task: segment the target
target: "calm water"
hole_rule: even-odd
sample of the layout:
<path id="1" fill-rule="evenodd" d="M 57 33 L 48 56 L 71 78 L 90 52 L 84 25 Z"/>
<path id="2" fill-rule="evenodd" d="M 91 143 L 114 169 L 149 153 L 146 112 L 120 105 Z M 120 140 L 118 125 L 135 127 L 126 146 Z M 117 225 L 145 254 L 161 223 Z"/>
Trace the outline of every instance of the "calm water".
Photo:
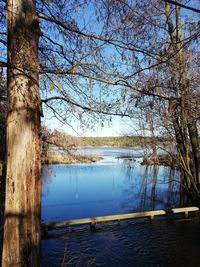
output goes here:
<path id="1" fill-rule="evenodd" d="M 43 169 L 43 185 L 42 216 L 43 222 L 49 222 L 70 219 L 117 214 L 138 211 L 160 209 L 167 209 L 180 206 L 179 187 L 179 173 L 166 167 L 147 167 L 140 164 L 143 151 L 139 148 L 134 149 L 104 148 L 93 149 L 89 148 L 74 152 L 82 154 L 103 156 L 103 160 L 96 163 L 89 164 L 55 165 Z M 112 223 L 101 224 L 97 232 L 89 232 L 88 226 L 72 228 L 72 233 L 67 231 L 62 237 L 49 239 L 42 242 L 43 266 L 200 266 L 200 261 L 198 254 L 200 247 L 200 231 L 199 220 L 185 221 L 171 221 L 158 217 L 152 225 L 145 220 L 140 220 L 132 222 L 124 222 L 119 226 Z M 127 159 L 120 159 L 115 157 L 135 157 L 137 161 L 131 161 Z"/>
<path id="2" fill-rule="evenodd" d="M 179 199 L 178 194 L 179 188 L 179 184 L 174 182 L 179 180 L 179 173 L 166 167 L 162 167 L 156 168 L 143 166 L 140 164 L 141 158 L 137 158 L 136 162 L 125 159 L 118 159 L 115 157 L 128 157 L 132 156 L 137 157 L 141 156 L 141 149 L 116 149 L 112 148 L 94 149 L 91 148 L 79 151 L 82 154 L 98 154 L 104 159 L 96 163 L 88 164 L 58 165 L 54 165 L 49 168 L 43 167 L 43 190 L 42 213 L 42 219 L 46 222 L 88 217 L 99 216 L 132 212 L 136 211 L 149 210 L 179 206 Z"/>

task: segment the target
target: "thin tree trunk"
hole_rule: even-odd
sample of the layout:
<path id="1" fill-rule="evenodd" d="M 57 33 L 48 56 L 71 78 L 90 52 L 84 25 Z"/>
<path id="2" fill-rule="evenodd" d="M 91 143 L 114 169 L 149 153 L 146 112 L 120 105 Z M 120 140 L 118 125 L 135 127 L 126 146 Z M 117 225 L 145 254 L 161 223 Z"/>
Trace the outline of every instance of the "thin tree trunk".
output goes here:
<path id="1" fill-rule="evenodd" d="M 6 193 L 5 214 L 4 231 L 2 267 L 21 266 L 40 266 L 39 260 L 40 250 L 40 222 L 41 188 L 41 166 L 40 153 L 41 148 L 39 134 L 40 136 L 40 102 L 38 90 L 38 57 L 37 52 L 38 48 L 39 26 L 35 8 L 36 4 L 34 0 L 7 0 L 7 7 L 8 48 L 8 107 L 7 130 L 7 162 L 6 185 Z"/>
<path id="2" fill-rule="evenodd" d="M 193 160 L 194 160 L 195 172 L 196 181 L 199 191 L 200 189 L 200 150 L 198 136 L 198 132 L 197 127 L 195 121 L 188 123 L 188 130 L 190 138 L 192 150 Z"/>
<path id="3" fill-rule="evenodd" d="M 173 114 L 174 118 L 173 117 L 174 122 L 173 124 L 177 142 L 182 159 L 184 162 L 184 171 L 186 167 L 187 172 L 184 177 L 189 175 L 191 183 L 193 186 L 195 194 L 199 197 L 200 185 L 200 150 L 198 136 L 198 132 L 196 124 L 196 120 L 191 107 L 191 90 L 188 78 L 187 77 L 187 67 L 182 46 L 181 22 L 180 17 L 180 7 L 176 6 L 176 24 L 172 19 L 170 5 L 169 3 L 165 3 L 165 11 L 168 27 L 169 34 L 173 47 L 174 53 L 176 53 L 175 60 L 175 68 L 176 78 L 178 86 L 176 89 L 177 96 L 180 95 L 180 100 L 179 111 Z M 180 0 L 176 1 L 180 4 Z"/>

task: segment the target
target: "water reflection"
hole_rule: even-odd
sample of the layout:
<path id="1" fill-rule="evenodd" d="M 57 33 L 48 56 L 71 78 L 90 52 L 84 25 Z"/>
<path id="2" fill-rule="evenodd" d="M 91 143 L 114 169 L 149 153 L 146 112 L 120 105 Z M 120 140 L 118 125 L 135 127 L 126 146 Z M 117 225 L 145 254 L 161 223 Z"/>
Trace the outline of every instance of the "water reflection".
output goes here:
<path id="1" fill-rule="evenodd" d="M 50 172 L 43 168 L 43 190 L 42 213 L 43 220 L 48 221 L 105 215 L 155 209 L 177 207 L 183 204 L 184 199 L 180 197 L 179 174 L 177 170 L 159 166 L 141 166 L 139 157 L 136 162 L 129 159 L 115 159 L 121 155 L 127 156 L 127 151 L 113 150 L 109 152 L 108 148 L 104 151 L 97 149 L 105 159 L 94 164 L 53 165 Z M 91 232 L 84 228 L 74 228 L 72 232 L 67 233 L 60 238 L 42 240 L 42 266 L 126 266 L 148 267 L 159 266 L 200 266 L 200 260 L 198 254 L 200 243 L 200 227 L 199 220 L 171 221 L 161 217 L 155 219 L 154 223 L 147 223 L 144 219 L 136 222 L 124 221 L 117 227 L 111 223 L 105 223 L 100 231 Z M 128 151 L 128 156 L 134 156 L 138 152 L 132 150 Z"/>
<path id="2" fill-rule="evenodd" d="M 139 163 L 140 159 L 136 161 L 130 159 L 130 157 L 136 155 L 139 149 L 134 150 L 120 149 L 109 151 L 106 147 L 101 150 L 100 149 L 95 153 L 104 157 L 103 161 L 91 164 L 55 165 L 51 166 L 51 171 L 43 167 L 43 190 L 42 213 L 42 217 L 44 221 L 52 221 L 66 219 L 70 219 L 99 216 L 148 210 L 159 209 L 161 208 L 166 209 L 173 207 L 179 206 L 179 172 L 166 167 L 150 166 L 143 166 Z M 118 157 L 122 155 L 124 159 L 117 159 L 114 155 Z M 128 154 L 129 158 L 125 158 Z"/>
<path id="3" fill-rule="evenodd" d="M 123 193 L 123 207 L 129 207 L 130 211 L 142 211 L 160 209 L 168 209 L 179 206 L 179 172 L 166 167 L 152 166 L 139 166 L 136 164 L 135 168 L 127 168 L 125 181 L 127 185 L 126 186 Z"/>
<path id="4" fill-rule="evenodd" d="M 175 177 L 179 179 L 179 173 L 174 171 L 170 168 L 156 166 L 146 166 L 144 174 L 143 182 L 141 188 L 141 193 L 139 197 L 141 198 L 141 210 L 153 210 L 161 208 L 167 210 L 173 207 L 179 206 L 179 182 L 175 181 Z M 159 173 L 162 172 L 162 174 Z"/>

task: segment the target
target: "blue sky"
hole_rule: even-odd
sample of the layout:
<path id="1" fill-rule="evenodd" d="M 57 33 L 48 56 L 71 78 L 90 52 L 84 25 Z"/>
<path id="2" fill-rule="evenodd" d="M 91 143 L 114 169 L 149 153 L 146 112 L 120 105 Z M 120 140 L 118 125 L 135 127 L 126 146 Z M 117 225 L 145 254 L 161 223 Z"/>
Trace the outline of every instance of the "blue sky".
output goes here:
<path id="1" fill-rule="evenodd" d="M 60 123 L 59 121 L 53 118 L 50 120 L 46 120 L 48 116 L 45 116 L 45 123 L 49 128 L 54 129 L 62 130 L 69 134 L 77 136 L 77 135 L 82 136 L 118 136 L 131 133 L 136 135 L 138 134 L 142 134 L 137 132 L 137 127 L 133 120 L 121 118 L 119 117 L 114 117 L 112 118 L 112 122 L 108 123 L 109 122 L 104 121 L 104 125 L 102 128 L 101 123 L 96 123 L 94 127 L 95 131 L 88 128 L 81 128 L 80 123 L 78 120 L 73 120 L 73 119 L 68 123 L 73 126 L 74 130 L 69 125 Z M 189 17 L 192 16 L 198 16 L 194 12 L 182 9 L 182 12 Z M 189 3 L 189 5 L 194 7 L 199 8 L 199 5 L 200 1 L 198 0 L 194 0 Z M 92 16 L 85 16 L 90 20 L 91 20 Z M 86 13 L 90 13 L 90 11 L 86 9 Z M 97 92 L 98 90 L 100 88 L 97 88 Z M 95 22 L 92 24 L 95 25 Z M 100 31 L 100 27 L 98 30 Z M 81 20 L 80 23 L 81 25 Z"/>
<path id="2" fill-rule="evenodd" d="M 73 128 L 76 130 L 74 131 L 69 125 L 60 123 L 57 119 L 49 119 L 45 116 L 43 120 L 48 128 L 53 129 L 61 130 L 67 133 L 68 134 L 76 136 L 96 136 L 100 137 L 107 136 L 119 136 L 129 134 L 131 133 L 136 135 L 139 134 L 136 129 L 136 125 L 133 121 L 133 118 L 132 120 L 128 118 L 123 118 L 116 116 L 112 118 L 112 122 L 107 123 L 109 122 L 104 121 L 104 126 L 102 127 L 100 123 L 94 126 L 95 130 L 88 129 L 86 128 L 82 129 L 77 121 L 72 122 Z"/>

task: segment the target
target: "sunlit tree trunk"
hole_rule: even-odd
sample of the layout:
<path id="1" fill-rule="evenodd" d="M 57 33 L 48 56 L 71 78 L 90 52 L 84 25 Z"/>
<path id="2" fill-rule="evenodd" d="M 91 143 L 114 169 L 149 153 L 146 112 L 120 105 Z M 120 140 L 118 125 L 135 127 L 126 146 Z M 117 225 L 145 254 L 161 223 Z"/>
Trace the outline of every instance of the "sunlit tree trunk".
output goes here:
<path id="1" fill-rule="evenodd" d="M 5 139 L 6 129 L 6 103 L 2 101 L 0 101 L 0 226 L 3 224 L 2 219 L 4 211 L 4 206 L 5 200 L 4 202 L 5 194 L 5 171 L 6 166 L 5 162 L 6 150 L 6 143 Z M 3 77 L 0 77 L 0 98 L 6 96 L 6 87 L 2 78 Z M 0 261 L 1 263 L 1 259 L 2 253 L 1 255 L 2 249 L 2 245 L 1 247 L 2 241 L 2 231 L 0 231 Z"/>
<path id="2" fill-rule="evenodd" d="M 40 137 L 40 102 L 38 90 L 38 57 L 37 53 L 38 47 L 39 29 L 39 25 L 36 13 L 36 2 L 33 0 L 7 0 L 7 7 L 8 50 L 8 107 L 7 130 L 7 157 L 6 190 L 5 215 L 3 248 L 2 263 L 2 267 L 21 266 L 39 266 L 40 242 L 40 214 L 41 192 L 41 184 Z"/>

